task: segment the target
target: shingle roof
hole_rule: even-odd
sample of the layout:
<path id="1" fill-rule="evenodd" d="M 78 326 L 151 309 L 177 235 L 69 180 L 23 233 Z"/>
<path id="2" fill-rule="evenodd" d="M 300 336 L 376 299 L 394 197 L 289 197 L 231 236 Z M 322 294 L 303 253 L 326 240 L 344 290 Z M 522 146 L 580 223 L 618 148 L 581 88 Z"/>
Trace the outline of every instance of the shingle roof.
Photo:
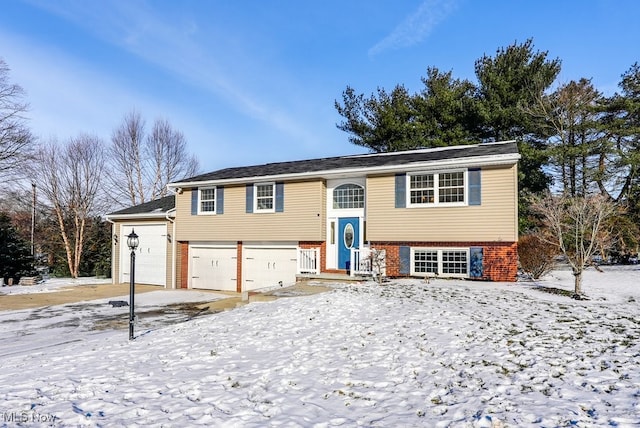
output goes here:
<path id="1" fill-rule="evenodd" d="M 175 195 L 171 195 L 162 198 L 137 205 L 130 207 L 108 214 L 108 216 L 128 215 L 137 214 L 160 214 L 165 213 L 171 209 L 175 208 Z"/>
<path id="2" fill-rule="evenodd" d="M 181 180 L 182 183 L 240 179 L 245 178 L 307 173 L 376 167 L 409 165 L 415 163 L 489 156 L 512 155 L 518 154 L 517 143 L 511 142 L 506 142 L 417 150 L 402 152 L 367 154 L 294 161 L 271 163 L 266 164 L 222 169 Z M 108 214 L 108 216 L 119 216 L 153 214 L 163 214 L 175 207 L 175 197 L 171 195 L 166 197 L 127 208 Z M 180 183 L 171 183 L 175 186 Z"/>
<path id="3" fill-rule="evenodd" d="M 517 144 L 510 141 L 506 142 L 461 146 L 454 146 L 443 148 L 372 154 L 346 156 L 273 163 L 258 165 L 222 169 L 181 180 L 180 183 L 186 183 L 205 181 L 223 180 L 282 175 L 347 169 L 401 165 L 405 165 L 413 163 L 496 155 L 518 154 Z M 179 183 L 171 183 L 175 185 Z"/>

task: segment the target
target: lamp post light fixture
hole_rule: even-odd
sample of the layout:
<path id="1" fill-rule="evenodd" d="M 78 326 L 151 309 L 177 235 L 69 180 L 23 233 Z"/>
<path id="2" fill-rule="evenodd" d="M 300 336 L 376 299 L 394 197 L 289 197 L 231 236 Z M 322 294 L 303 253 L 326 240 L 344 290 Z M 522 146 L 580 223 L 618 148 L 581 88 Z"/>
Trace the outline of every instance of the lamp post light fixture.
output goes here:
<path id="1" fill-rule="evenodd" d="M 129 340 L 134 340 L 134 325 L 135 317 L 134 306 L 135 284 L 135 264 L 136 250 L 139 243 L 138 237 L 133 228 L 131 232 L 127 237 L 127 244 L 131 252 L 130 257 L 130 299 L 129 322 Z"/>

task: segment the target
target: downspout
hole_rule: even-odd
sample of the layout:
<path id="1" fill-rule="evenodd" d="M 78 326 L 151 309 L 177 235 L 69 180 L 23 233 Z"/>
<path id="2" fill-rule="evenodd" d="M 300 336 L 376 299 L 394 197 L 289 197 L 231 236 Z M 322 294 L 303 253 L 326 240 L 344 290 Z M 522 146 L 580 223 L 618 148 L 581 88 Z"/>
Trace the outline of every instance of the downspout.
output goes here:
<path id="1" fill-rule="evenodd" d="M 172 253 L 171 276 L 171 289 L 176 289 L 176 260 L 177 256 L 176 251 L 177 247 L 176 240 L 176 227 L 175 220 L 170 217 L 170 213 L 171 214 L 176 212 L 176 207 L 167 211 L 166 216 L 167 221 L 172 222 L 172 237 L 171 241 L 172 247 Z"/>
<path id="2" fill-rule="evenodd" d="M 112 253 L 111 268 L 112 284 L 116 285 L 115 270 L 115 263 L 114 259 L 115 255 L 115 250 L 114 246 L 117 245 L 112 241 L 114 241 L 115 231 L 115 222 L 111 220 L 108 216 L 105 216 L 105 218 L 112 226 L 111 236 L 110 236 L 112 243 Z"/>

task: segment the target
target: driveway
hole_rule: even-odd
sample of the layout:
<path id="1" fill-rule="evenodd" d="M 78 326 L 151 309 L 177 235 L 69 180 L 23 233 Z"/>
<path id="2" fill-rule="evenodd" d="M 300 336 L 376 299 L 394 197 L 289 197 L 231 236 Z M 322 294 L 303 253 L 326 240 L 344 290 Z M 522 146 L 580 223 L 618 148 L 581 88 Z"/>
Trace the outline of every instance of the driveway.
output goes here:
<path id="1" fill-rule="evenodd" d="M 49 292 L 41 292 L 13 294 L 0 294 L 0 311 L 26 309 L 58 305 L 115 297 L 129 294 L 129 284 L 91 284 L 85 285 L 72 286 L 65 288 L 61 288 L 57 291 Z M 147 285 L 136 285 L 136 295 L 152 291 L 163 290 L 160 287 Z M 15 287 L 30 287 L 28 286 L 12 286 Z"/>
<path id="2" fill-rule="evenodd" d="M 82 302 L 108 298 L 126 297 L 127 303 L 130 291 L 130 284 L 103 284 L 75 285 L 53 291 L 41 291 L 30 293 L 4 294 L 0 293 L 0 311 L 29 309 Z M 243 302 L 264 301 L 272 300 L 283 297 L 293 297 L 319 293 L 331 289 L 317 284 L 310 285 L 304 281 L 291 286 L 248 293 L 243 301 L 241 294 L 233 292 L 185 289 L 170 290 L 157 286 L 135 284 L 135 295 L 152 292 L 200 293 L 202 306 L 214 312 L 235 307 Z M 206 295 L 210 293 L 210 299 Z"/>
<path id="3" fill-rule="evenodd" d="M 0 294 L 0 340 L 3 344 L 0 357 L 37 352 L 49 352 L 52 348 L 69 343 L 83 341 L 90 337 L 98 338 L 103 334 L 106 340 L 113 336 L 114 331 L 121 330 L 124 338 L 129 324 L 129 284 L 87 284 L 42 291 L 37 289 L 7 290 Z M 188 321 L 194 318 L 234 308 L 247 303 L 313 294 L 329 290 L 325 287 L 297 284 L 291 287 L 266 291 L 262 293 L 252 292 L 242 298 L 240 293 L 185 289 L 169 290 L 156 286 L 136 285 L 135 317 L 135 331 L 136 337 L 166 326 Z"/>

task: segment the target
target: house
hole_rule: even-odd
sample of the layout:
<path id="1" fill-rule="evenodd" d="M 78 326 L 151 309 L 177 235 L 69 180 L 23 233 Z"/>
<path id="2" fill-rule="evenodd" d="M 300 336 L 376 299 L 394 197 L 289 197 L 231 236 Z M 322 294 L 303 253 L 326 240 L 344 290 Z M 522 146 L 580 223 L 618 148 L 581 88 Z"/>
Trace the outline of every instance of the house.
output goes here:
<path id="1" fill-rule="evenodd" d="M 123 238 L 130 229 L 141 230 L 160 250 L 156 255 L 158 269 L 164 263 L 167 287 L 246 291 L 274 285 L 294 283 L 299 274 L 316 275 L 326 273 L 383 273 L 389 276 L 438 276 L 514 282 L 517 270 L 518 215 L 517 163 L 520 158 L 515 141 L 376 154 L 368 154 L 276 163 L 224 169 L 192 177 L 169 185 L 175 196 L 175 206 L 138 206 L 109 215 L 120 244 L 114 243 L 114 279 L 126 280 L 127 258 L 122 255 Z M 144 283 L 140 276 L 136 262 L 136 280 Z"/>

